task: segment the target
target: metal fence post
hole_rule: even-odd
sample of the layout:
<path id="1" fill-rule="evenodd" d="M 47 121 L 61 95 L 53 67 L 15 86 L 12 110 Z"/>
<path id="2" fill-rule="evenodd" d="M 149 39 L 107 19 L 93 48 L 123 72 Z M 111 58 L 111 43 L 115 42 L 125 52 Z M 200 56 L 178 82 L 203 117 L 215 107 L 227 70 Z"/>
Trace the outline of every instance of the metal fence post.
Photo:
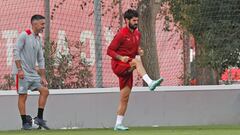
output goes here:
<path id="1" fill-rule="evenodd" d="M 102 34 L 101 17 L 101 0 L 94 0 L 94 23 L 95 39 L 95 47 L 96 51 L 95 49 L 96 63 L 96 87 L 100 88 L 103 87 L 102 82 L 102 41 L 101 43 Z"/>

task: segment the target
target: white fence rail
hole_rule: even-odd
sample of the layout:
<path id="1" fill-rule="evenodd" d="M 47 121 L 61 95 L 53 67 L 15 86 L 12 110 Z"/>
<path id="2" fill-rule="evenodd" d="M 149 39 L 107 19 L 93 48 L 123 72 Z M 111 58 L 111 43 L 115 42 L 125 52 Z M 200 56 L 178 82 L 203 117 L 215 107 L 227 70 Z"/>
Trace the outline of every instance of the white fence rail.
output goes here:
<path id="1" fill-rule="evenodd" d="M 228 124 L 235 124 L 240 123 L 240 85 L 222 85 L 220 86 L 186 86 L 164 87 L 158 87 L 155 92 L 150 92 L 146 87 L 136 87 L 134 88 L 130 98 L 129 105 L 124 123 L 128 126 L 169 126 L 192 125 Z M 68 128 L 76 127 L 81 128 L 102 128 L 111 127 L 114 125 L 117 106 L 119 98 L 119 93 L 118 88 L 96 88 L 92 89 L 79 89 L 51 90 L 47 105 L 44 114 L 45 119 L 47 120 L 50 127 L 55 129 L 67 127 Z M 0 130 L 13 130 L 21 128 L 21 122 L 17 106 L 17 99 L 18 97 L 15 91 L 0 91 Z M 27 113 L 34 117 L 37 112 L 37 105 L 38 93 L 30 93 L 27 102 Z"/>

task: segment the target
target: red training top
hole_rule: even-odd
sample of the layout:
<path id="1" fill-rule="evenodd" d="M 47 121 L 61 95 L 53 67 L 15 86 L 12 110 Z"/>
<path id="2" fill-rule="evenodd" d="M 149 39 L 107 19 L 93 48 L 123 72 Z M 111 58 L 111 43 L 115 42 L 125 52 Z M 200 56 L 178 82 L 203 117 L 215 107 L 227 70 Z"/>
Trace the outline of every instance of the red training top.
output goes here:
<path id="1" fill-rule="evenodd" d="M 139 47 L 141 34 L 140 33 L 138 30 L 134 30 L 132 33 L 128 27 L 124 27 L 118 32 L 112 41 L 110 45 L 107 50 L 107 54 L 112 57 L 112 61 L 111 63 L 113 71 L 119 78 L 119 80 L 120 90 L 124 88 L 125 86 L 129 86 L 129 88 L 132 88 L 133 82 L 133 76 L 132 72 L 128 72 L 129 68 L 131 68 L 130 64 L 128 63 L 125 63 L 116 59 L 117 56 L 119 55 L 123 56 L 127 56 L 130 58 L 129 62 L 137 55 L 138 55 L 138 49 Z"/>
<path id="2" fill-rule="evenodd" d="M 107 55 L 111 56 L 113 61 L 120 61 L 116 59 L 116 56 L 119 55 L 123 56 L 127 56 L 131 58 L 135 58 L 136 55 L 138 55 L 138 50 L 140 42 L 141 35 L 139 31 L 137 29 L 132 32 L 130 30 L 128 27 L 124 27 L 117 33 L 109 46 L 107 50 Z"/>

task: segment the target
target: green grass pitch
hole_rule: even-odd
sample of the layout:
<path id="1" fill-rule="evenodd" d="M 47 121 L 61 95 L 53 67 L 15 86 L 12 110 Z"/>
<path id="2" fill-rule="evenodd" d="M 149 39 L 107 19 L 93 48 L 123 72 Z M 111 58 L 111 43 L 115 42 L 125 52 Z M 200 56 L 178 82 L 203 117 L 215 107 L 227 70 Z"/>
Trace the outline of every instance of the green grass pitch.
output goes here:
<path id="1" fill-rule="evenodd" d="M 177 127 L 156 127 L 158 128 L 148 127 L 130 128 L 130 130 L 128 131 L 113 131 L 113 129 L 84 129 L 64 130 L 48 130 L 50 131 L 42 130 L 22 131 L 23 130 L 7 131 L 0 131 L 0 135 L 240 135 L 240 125 L 230 125 L 226 126 L 222 125 L 223 126 L 197 126 Z"/>

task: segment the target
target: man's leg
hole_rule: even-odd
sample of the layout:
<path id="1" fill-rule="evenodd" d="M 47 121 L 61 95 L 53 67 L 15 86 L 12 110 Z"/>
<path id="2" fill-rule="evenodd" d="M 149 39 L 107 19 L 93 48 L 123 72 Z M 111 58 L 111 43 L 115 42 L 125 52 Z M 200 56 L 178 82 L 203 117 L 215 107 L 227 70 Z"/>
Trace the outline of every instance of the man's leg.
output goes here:
<path id="1" fill-rule="evenodd" d="M 46 104 L 49 93 L 49 92 L 48 88 L 44 87 L 40 87 L 39 90 L 40 94 L 38 103 L 38 107 L 42 109 L 44 109 Z M 43 118 L 43 114 L 42 116 L 40 113 L 39 118 Z"/>
<path id="2" fill-rule="evenodd" d="M 142 62 L 140 60 L 134 59 L 130 62 L 131 67 L 136 67 L 136 69 L 138 73 L 148 85 L 150 90 L 153 90 L 162 83 L 163 79 L 163 78 L 160 77 L 158 80 L 152 80 L 148 75 L 146 72 L 145 68 L 143 66 Z"/>
<path id="3" fill-rule="evenodd" d="M 118 108 L 117 114 L 120 115 L 124 116 L 127 109 L 128 102 L 130 93 L 131 93 L 131 88 L 130 90 L 129 86 L 124 87 L 122 90 L 121 88 L 120 95 L 120 102 Z"/>
<path id="4" fill-rule="evenodd" d="M 40 93 L 38 103 L 38 113 L 36 118 L 34 118 L 35 121 L 38 126 L 39 124 L 39 126 L 44 128 L 48 130 L 49 129 L 47 125 L 46 126 L 46 122 L 47 121 L 43 120 L 43 114 L 44 110 L 47 100 L 49 93 L 48 88 L 40 86 L 42 87 L 38 88 L 38 89 Z"/>
<path id="5" fill-rule="evenodd" d="M 126 130 L 129 128 L 122 126 L 122 123 L 125 113 L 126 112 L 129 99 L 129 96 L 131 92 L 131 88 L 130 90 L 129 86 L 125 86 L 122 90 L 121 88 L 120 95 L 120 101 L 118 107 L 117 114 L 117 118 L 115 126 L 115 128 L 113 129 L 118 130 Z"/>
<path id="6" fill-rule="evenodd" d="M 18 101 L 18 106 L 19 112 L 21 116 L 22 120 L 22 124 L 26 123 L 27 122 L 26 117 L 26 105 L 25 105 L 27 98 L 27 94 L 19 94 Z"/>
<path id="7" fill-rule="evenodd" d="M 131 66 L 134 67 L 132 66 L 136 67 L 136 69 L 138 73 L 141 77 L 145 75 L 146 73 L 146 71 L 144 67 L 143 66 L 143 65 L 141 61 L 137 59 L 133 59 L 130 63 Z"/>
<path id="8" fill-rule="evenodd" d="M 15 79 L 16 83 L 17 91 L 19 95 L 18 98 L 18 107 L 19 111 L 22 121 L 22 129 L 25 130 L 31 130 L 32 128 L 32 126 L 30 122 L 27 118 L 26 108 L 26 104 L 28 89 L 27 91 L 29 84 L 25 79 L 19 79 L 17 75 Z"/>
<path id="9" fill-rule="evenodd" d="M 18 106 L 19 112 L 21 116 L 22 122 L 22 129 L 25 130 L 31 130 L 32 128 L 32 126 L 30 122 L 28 121 L 26 113 L 26 106 L 27 94 L 19 94 L 18 102 Z"/>

